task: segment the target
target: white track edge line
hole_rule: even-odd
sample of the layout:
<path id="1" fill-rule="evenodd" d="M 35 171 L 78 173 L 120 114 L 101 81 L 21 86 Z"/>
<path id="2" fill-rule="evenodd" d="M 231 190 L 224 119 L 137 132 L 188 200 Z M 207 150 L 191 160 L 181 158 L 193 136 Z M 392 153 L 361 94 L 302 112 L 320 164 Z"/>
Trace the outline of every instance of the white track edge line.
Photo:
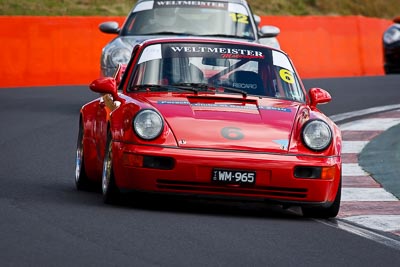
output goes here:
<path id="1" fill-rule="evenodd" d="M 338 219 L 334 220 L 336 221 L 322 220 L 319 219 L 315 221 L 317 221 L 329 226 L 331 226 L 357 235 L 368 239 L 382 244 L 397 250 L 400 250 L 400 240 L 395 239 L 382 234 L 376 232 L 369 229 L 361 228 L 363 227 L 353 224 L 347 223 Z"/>
<path id="2" fill-rule="evenodd" d="M 377 107 L 369 108 L 357 111 L 350 112 L 338 114 L 330 116 L 329 116 L 335 123 L 339 122 L 343 120 L 349 119 L 360 116 L 367 115 L 374 113 L 381 112 L 398 109 L 400 108 L 400 104 L 396 104 L 394 105 L 390 105 Z"/>

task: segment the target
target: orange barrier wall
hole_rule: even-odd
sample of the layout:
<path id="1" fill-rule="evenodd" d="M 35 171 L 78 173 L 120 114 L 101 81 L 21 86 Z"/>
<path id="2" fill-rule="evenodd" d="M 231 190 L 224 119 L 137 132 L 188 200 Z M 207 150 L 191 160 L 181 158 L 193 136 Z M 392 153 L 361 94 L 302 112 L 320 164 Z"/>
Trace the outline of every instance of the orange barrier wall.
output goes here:
<path id="1" fill-rule="evenodd" d="M 88 84 L 99 75 L 100 56 L 103 45 L 116 36 L 99 32 L 98 26 L 101 22 L 112 20 L 122 23 L 125 18 L 119 17 L 35 17 L 23 16 L 13 17 L 1 16 L 0 21 L 0 87 L 52 85 L 73 85 Z"/>
<path id="2" fill-rule="evenodd" d="M 115 36 L 102 33 L 98 30 L 98 26 L 102 21 L 114 20 L 122 24 L 124 17 L 41 17 L 19 16 L 0 16 L 0 87 L 40 86 L 55 85 L 83 85 L 88 84 L 99 75 L 100 56 L 102 47 Z M 340 17 L 310 16 L 305 17 L 285 16 L 268 16 L 262 18 L 262 25 L 269 24 L 276 25 L 282 30 L 278 38 L 283 50 L 287 51 L 293 60 L 302 78 L 335 77 L 369 75 L 383 75 L 383 66 L 381 37 L 384 30 L 391 24 L 390 20 L 362 17 L 358 16 Z"/>
<path id="3" fill-rule="evenodd" d="M 262 18 L 262 25 L 271 24 L 279 27 L 281 32 L 278 38 L 281 44 L 281 48 L 289 54 L 294 62 L 302 78 L 335 77 L 373 75 L 384 75 L 383 62 L 383 54 L 382 37 L 383 33 L 388 26 L 393 23 L 391 20 L 364 17 L 360 16 L 332 17 L 320 16 L 290 17 L 273 16 Z"/>

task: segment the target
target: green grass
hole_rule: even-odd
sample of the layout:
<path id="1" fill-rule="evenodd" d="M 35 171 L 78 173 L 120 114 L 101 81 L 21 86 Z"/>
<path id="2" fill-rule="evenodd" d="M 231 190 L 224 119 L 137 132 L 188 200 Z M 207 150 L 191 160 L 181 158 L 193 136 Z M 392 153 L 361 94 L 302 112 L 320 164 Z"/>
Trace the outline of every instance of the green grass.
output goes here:
<path id="1" fill-rule="evenodd" d="M 111 1 L 109 0 L 16 0 L 0 0 L 0 15 L 16 15 L 47 16 L 126 16 L 136 1 L 118 0 Z"/>
<path id="2" fill-rule="evenodd" d="M 254 12 L 259 15 L 294 15 L 298 16 L 309 15 L 358 15 L 390 19 L 400 15 L 400 4 L 399 0 L 248 0 Z M 31 15 L 36 16 L 40 15 L 59 16 L 126 16 L 136 1 L 134 0 L 48 0 L 0 0 L 0 15 Z"/>

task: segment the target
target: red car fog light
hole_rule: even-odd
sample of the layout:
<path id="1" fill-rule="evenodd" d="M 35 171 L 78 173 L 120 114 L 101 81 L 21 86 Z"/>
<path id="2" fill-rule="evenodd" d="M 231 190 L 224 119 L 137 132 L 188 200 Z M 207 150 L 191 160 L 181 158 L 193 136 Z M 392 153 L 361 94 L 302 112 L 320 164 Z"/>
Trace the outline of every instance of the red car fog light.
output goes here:
<path id="1" fill-rule="evenodd" d="M 332 167 L 324 167 L 304 166 L 296 166 L 294 170 L 294 177 L 298 178 L 313 179 L 320 179 L 329 180 L 334 178 L 335 176 L 336 170 L 334 166 Z"/>
<path id="2" fill-rule="evenodd" d="M 141 155 L 134 154 L 132 153 L 128 153 L 124 152 L 122 156 L 122 161 L 123 165 L 130 167 L 143 167 L 143 158 L 145 158 Z"/>

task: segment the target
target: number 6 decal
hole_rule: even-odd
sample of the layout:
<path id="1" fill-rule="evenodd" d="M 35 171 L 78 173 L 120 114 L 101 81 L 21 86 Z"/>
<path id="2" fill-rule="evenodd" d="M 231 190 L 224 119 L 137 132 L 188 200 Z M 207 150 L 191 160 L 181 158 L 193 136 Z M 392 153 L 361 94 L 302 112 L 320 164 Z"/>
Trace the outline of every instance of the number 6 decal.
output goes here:
<path id="1" fill-rule="evenodd" d="M 221 134 L 224 138 L 232 140 L 239 140 L 244 138 L 244 134 L 242 133 L 240 128 L 234 127 L 225 127 L 221 129 Z"/>
<path id="2" fill-rule="evenodd" d="M 281 69 L 279 72 L 281 79 L 288 83 L 294 83 L 294 79 L 292 73 L 288 70 L 284 69 Z"/>

